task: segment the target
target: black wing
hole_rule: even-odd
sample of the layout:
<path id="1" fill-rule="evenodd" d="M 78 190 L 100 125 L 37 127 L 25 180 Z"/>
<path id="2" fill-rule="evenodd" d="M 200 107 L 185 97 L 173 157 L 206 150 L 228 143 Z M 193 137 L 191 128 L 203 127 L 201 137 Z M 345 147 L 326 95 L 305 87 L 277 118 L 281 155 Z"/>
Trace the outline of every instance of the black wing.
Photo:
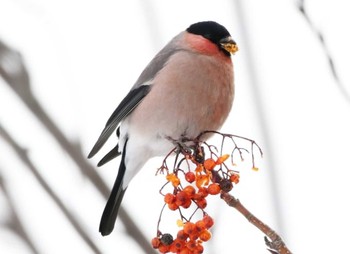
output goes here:
<path id="1" fill-rule="evenodd" d="M 150 89 L 150 85 L 142 85 L 130 91 L 125 98 L 124 98 L 108 120 L 104 129 L 100 135 L 97 141 L 92 149 L 87 157 L 89 158 L 93 157 L 101 148 L 123 119 L 130 113 L 131 113 L 134 109 L 142 100 L 148 93 Z"/>

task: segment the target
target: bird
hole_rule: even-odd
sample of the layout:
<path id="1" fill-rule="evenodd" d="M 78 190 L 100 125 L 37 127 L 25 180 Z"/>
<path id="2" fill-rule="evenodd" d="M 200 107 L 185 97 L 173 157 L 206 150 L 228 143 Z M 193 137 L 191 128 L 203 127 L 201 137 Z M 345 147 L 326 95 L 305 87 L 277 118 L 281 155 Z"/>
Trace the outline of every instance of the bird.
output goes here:
<path id="1" fill-rule="evenodd" d="M 125 97 L 117 107 L 108 120 L 103 130 L 88 156 L 92 159 L 115 131 L 119 141 L 114 148 L 101 159 L 97 166 L 101 166 L 113 159 L 121 155 L 121 161 L 116 179 L 101 218 L 99 229 L 102 236 L 108 235 L 113 231 L 119 208 L 126 190 L 131 180 L 150 158 L 167 154 L 178 144 L 185 140 L 192 140 L 204 131 L 220 129 L 228 116 L 232 106 L 234 97 L 234 75 L 231 55 L 238 51 L 238 46 L 224 26 L 214 21 L 202 21 L 193 24 L 170 40 L 148 64 Z"/>

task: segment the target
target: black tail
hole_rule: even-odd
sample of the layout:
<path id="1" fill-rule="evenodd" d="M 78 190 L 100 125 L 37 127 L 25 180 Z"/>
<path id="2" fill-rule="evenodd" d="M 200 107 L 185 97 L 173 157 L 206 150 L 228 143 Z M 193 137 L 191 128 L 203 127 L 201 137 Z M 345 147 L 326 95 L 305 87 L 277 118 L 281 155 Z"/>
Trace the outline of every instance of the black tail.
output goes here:
<path id="1" fill-rule="evenodd" d="M 113 159 L 117 157 L 121 154 L 119 151 L 119 146 L 117 145 L 108 153 L 98 162 L 97 166 L 99 167 L 105 164 Z"/>
<path id="2" fill-rule="evenodd" d="M 108 235 L 113 231 L 114 226 L 118 213 L 119 208 L 123 198 L 126 189 L 127 188 L 123 189 L 123 180 L 126 168 L 125 165 L 125 160 L 126 146 L 127 140 L 124 147 L 121 161 L 117 177 L 114 184 L 113 188 L 106 205 L 101 218 L 100 224 L 99 231 L 103 236 Z"/>

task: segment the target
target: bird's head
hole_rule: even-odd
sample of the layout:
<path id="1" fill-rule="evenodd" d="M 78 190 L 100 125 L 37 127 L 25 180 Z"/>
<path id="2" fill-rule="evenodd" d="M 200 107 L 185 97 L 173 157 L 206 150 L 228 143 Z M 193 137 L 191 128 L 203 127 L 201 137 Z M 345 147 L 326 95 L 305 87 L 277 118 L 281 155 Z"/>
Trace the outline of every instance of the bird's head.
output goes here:
<path id="1" fill-rule="evenodd" d="M 193 24 L 189 27 L 188 27 L 186 31 L 192 34 L 200 35 L 209 40 L 213 43 L 217 45 L 217 47 L 227 55 L 233 54 L 238 51 L 238 47 L 236 43 L 232 38 L 230 34 L 227 29 L 223 26 L 213 21 L 202 21 L 204 22 L 200 22 Z"/>

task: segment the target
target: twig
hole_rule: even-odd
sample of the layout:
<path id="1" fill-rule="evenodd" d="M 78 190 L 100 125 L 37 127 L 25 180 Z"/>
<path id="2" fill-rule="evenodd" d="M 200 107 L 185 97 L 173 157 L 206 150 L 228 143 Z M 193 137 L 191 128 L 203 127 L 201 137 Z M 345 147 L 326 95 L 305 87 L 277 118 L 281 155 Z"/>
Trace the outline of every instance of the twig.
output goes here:
<path id="1" fill-rule="evenodd" d="M 234 139 L 235 138 L 243 140 L 250 142 L 251 146 L 251 155 L 252 167 L 256 169 L 254 151 L 254 147 L 256 147 L 257 148 L 259 152 L 261 157 L 263 156 L 263 152 L 260 146 L 254 140 L 241 136 L 232 134 L 222 133 L 218 131 L 216 131 L 208 130 L 201 133 L 196 138 L 197 142 L 200 142 L 204 135 L 211 135 L 215 134 L 220 135 L 222 136 L 221 153 L 222 153 L 224 138 L 229 138 L 232 142 L 234 144 L 234 148 L 232 151 L 231 156 L 231 160 L 235 151 L 238 151 L 241 160 L 243 160 L 243 156 L 242 151 L 248 152 L 248 150 L 244 148 L 239 147 Z M 203 142 L 203 143 L 207 144 L 204 142 Z"/>
<path id="2" fill-rule="evenodd" d="M 221 199 L 222 199 L 230 206 L 234 208 L 239 211 L 242 215 L 246 217 L 248 221 L 258 228 L 261 232 L 262 231 L 265 235 L 264 239 L 266 244 L 270 250 L 268 250 L 272 253 L 281 254 L 290 254 L 292 253 L 287 247 L 280 236 L 267 225 L 260 220 L 251 213 L 248 209 L 244 207 L 240 201 L 231 195 L 225 192 L 221 192 Z"/>

